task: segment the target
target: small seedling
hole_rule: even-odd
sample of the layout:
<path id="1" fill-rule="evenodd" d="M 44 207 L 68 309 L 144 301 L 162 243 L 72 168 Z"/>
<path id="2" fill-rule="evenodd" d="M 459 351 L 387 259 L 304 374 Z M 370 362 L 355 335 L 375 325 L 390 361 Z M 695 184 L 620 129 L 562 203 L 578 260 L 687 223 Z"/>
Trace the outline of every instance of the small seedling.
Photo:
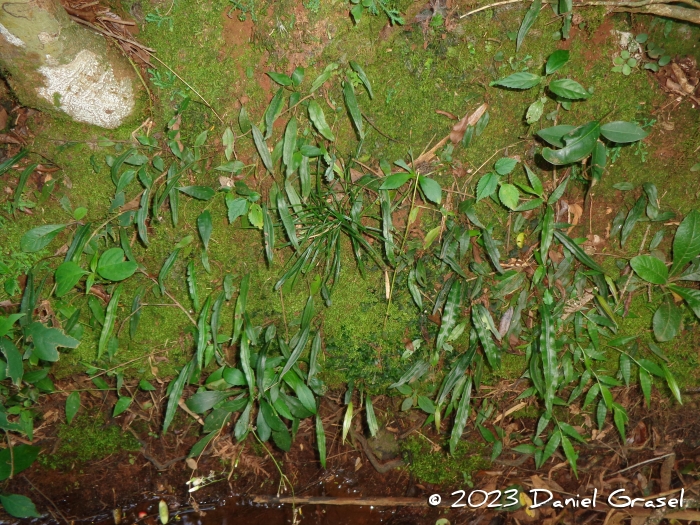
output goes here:
<path id="1" fill-rule="evenodd" d="M 621 73 L 626 76 L 629 76 L 634 68 L 638 65 L 638 60 L 632 56 L 628 50 L 622 50 L 620 55 L 614 58 L 613 61 L 614 66 L 611 71 L 618 73 Z"/>

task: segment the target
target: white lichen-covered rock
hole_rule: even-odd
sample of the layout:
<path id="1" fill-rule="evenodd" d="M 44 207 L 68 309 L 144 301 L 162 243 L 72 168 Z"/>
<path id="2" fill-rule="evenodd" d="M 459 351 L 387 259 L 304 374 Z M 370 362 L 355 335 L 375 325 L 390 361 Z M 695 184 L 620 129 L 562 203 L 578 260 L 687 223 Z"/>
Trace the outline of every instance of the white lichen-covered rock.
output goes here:
<path id="1" fill-rule="evenodd" d="M 37 88 L 38 95 L 54 104 L 77 121 L 111 129 L 119 126 L 131 113 L 134 107 L 135 101 L 132 83 L 129 78 L 117 79 L 110 64 L 100 59 L 98 55 L 88 50 L 81 50 L 70 63 L 59 65 L 44 65 L 37 70 L 44 76 L 44 86 Z"/>

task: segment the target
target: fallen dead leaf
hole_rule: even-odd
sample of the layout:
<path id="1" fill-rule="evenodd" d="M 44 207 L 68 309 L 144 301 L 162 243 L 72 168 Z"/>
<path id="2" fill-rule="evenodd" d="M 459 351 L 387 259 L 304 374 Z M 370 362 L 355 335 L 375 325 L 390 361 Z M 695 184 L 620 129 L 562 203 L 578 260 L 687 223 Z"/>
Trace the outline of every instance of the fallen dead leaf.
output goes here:
<path id="1" fill-rule="evenodd" d="M 476 125 L 476 124 L 486 111 L 488 108 L 488 104 L 484 103 L 475 110 L 471 115 L 467 114 L 456 124 L 453 127 L 449 137 L 450 140 L 454 145 L 461 141 L 466 131 L 467 127 Z"/>

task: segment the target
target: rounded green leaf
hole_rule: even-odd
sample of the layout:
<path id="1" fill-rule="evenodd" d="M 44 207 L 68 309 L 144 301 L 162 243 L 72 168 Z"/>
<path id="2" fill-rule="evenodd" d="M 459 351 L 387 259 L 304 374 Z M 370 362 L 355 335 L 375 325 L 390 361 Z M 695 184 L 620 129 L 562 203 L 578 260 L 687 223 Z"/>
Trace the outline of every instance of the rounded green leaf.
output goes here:
<path id="1" fill-rule="evenodd" d="M 614 121 L 600 126 L 600 133 L 607 139 L 613 142 L 620 143 L 629 143 L 638 141 L 643 139 L 649 134 L 634 122 L 618 121 Z"/>
<path id="2" fill-rule="evenodd" d="M 42 249 L 50 243 L 66 226 L 62 224 L 46 225 L 37 227 L 30 230 L 23 235 L 20 241 L 20 247 L 23 252 L 36 252 Z"/>
<path id="3" fill-rule="evenodd" d="M 86 216 L 88 209 L 84 207 L 80 207 L 75 210 L 74 211 L 73 216 L 75 220 L 80 220 Z"/>
<path id="4" fill-rule="evenodd" d="M 626 63 L 622 65 L 622 71 L 623 75 L 628 76 L 631 74 L 631 70 L 630 66 Z"/>
<path id="5" fill-rule="evenodd" d="M 569 79 L 561 79 L 550 82 L 549 87 L 550 91 L 559 96 L 572 100 L 576 100 L 588 98 L 590 95 L 587 90 L 576 81 Z"/>
<path id="6" fill-rule="evenodd" d="M 0 495 L 0 502 L 5 511 L 13 517 L 22 518 L 36 517 L 40 519 L 41 515 L 37 511 L 33 502 L 25 496 L 14 494 L 10 494 L 8 495 Z"/>
<path id="7" fill-rule="evenodd" d="M 668 269 L 664 263 L 657 258 L 647 255 L 640 255 L 631 259 L 630 264 L 640 278 L 650 283 L 661 285 L 666 284 L 668 277 Z"/>
<path id="8" fill-rule="evenodd" d="M 55 272 L 56 290 L 56 297 L 61 297 L 70 291 L 78 283 L 82 276 L 88 273 L 75 263 L 71 261 L 66 261 L 59 266 Z"/>
<path id="9" fill-rule="evenodd" d="M 483 199 L 492 195 L 496 189 L 498 185 L 498 176 L 494 173 L 488 173 L 479 180 L 477 185 L 477 189 L 476 198 L 477 202 L 482 199 Z"/>
<path id="10" fill-rule="evenodd" d="M 663 67 L 670 63 L 671 57 L 668 55 L 664 55 L 659 58 L 658 65 L 659 67 Z"/>
<path id="11" fill-rule="evenodd" d="M 624 63 L 624 59 L 623 59 L 620 57 L 615 57 L 613 60 L 613 64 L 616 66 L 622 66 Z"/>
<path id="12" fill-rule="evenodd" d="M 537 132 L 538 136 L 551 145 L 562 148 L 565 144 L 562 139 L 566 135 L 576 129 L 574 126 L 568 125 L 559 125 L 543 129 Z"/>
<path id="13" fill-rule="evenodd" d="M 517 207 L 520 196 L 519 191 L 514 185 L 510 184 L 503 184 L 499 191 L 499 198 L 504 205 L 514 211 Z"/>
<path id="14" fill-rule="evenodd" d="M 518 162 L 516 159 L 509 157 L 502 157 L 495 163 L 494 168 L 496 172 L 500 175 L 506 175 L 512 172 Z"/>
<path id="15" fill-rule="evenodd" d="M 442 191 L 439 183 L 434 180 L 427 177 L 421 175 L 419 178 L 419 182 L 421 189 L 425 195 L 427 199 L 436 204 L 440 204 L 441 202 Z"/>
<path id="16" fill-rule="evenodd" d="M 562 165 L 569 164 L 580 161 L 590 155 L 595 147 L 600 133 L 600 127 L 598 121 L 592 121 L 571 131 L 562 137 L 566 145 L 563 149 L 553 150 L 549 148 L 544 148 L 541 155 L 549 162 L 554 165 Z"/>
<path id="17" fill-rule="evenodd" d="M 642 34 L 638 34 L 635 38 L 636 42 L 640 43 L 641 44 L 646 42 L 648 38 L 648 35 L 645 33 L 640 33 Z"/>
<path id="18" fill-rule="evenodd" d="M 258 229 L 262 230 L 263 226 L 263 214 L 262 209 L 259 204 L 255 203 L 250 205 L 248 214 L 248 218 L 251 224 Z"/>
<path id="19" fill-rule="evenodd" d="M 568 62 L 571 53 L 567 50 L 557 50 L 549 56 L 546 65 L 546 74 L 549 75 L 553 73 L 559 69 Z"/>
<path id="20" fill-rule="evenodd" d="M 664 301 L 656 311 L 652 319 L 652 323 L 654 334 L 657 340 L 661 342 L 669 341 L 675 337 L 679 331 L 682 317 L 681 310 L 670 301 Z"/>
<path id="21" fill-rule="evenodd" d="M 111 248 L 103 253 L 100 257 L 97 266 L 97 272 L 102 278 L 113 281 L 121 281 L 133 275 L 138 267 L 138 265 L 132 261 L 125 260 L 124 251 L 120 248 Z"/>

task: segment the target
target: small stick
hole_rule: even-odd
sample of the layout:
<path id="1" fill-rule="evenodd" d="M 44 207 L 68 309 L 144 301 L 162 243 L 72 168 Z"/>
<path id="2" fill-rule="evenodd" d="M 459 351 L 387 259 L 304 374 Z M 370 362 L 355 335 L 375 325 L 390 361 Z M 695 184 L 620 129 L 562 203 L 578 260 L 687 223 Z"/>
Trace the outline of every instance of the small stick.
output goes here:
<path id="1" fill-rule="evenodd" d="M 461 19 L 485 10 L 486 10 L 502 5 L 517 3 L 520 3 L 525 0 L 506 0 L 483 6 L 468 12 L 465 14 L 458 17 Z"/>
<path id="2" fill-rule="evenodd" d="M 620 470 L 605 477 L 604 479 L 609 479 L 607 478 L 613 477 L 619 474 L 635 468 L 640 466 L 660 460 L 675 454 L 676 453 L 670 453 L 654 458 L 641 462 Z"/>
<path id="3" fill-rule="evenodd" d="M 67 525 L 70 523 L 66 518 L 64 514 L 60 511 L 53 501 L 49 498 L 37 487 L 24 475 L 22 475 L 23 479 L 35 490 L 45 499 L 51 504 L 58 514 L 63 520 Z"/>
<path id="4" fill-rule="evenodd" d="M 156 60 L 165 67 L 179 79 L 200 98 L 203 102 L 215 115 L 223 125 L 224 121 L 219 115 L 216 111 L 206 99 L 193 87 L 186 81 L 175 71 L 163 61 L 154 54 L 150 56 Z"/>

